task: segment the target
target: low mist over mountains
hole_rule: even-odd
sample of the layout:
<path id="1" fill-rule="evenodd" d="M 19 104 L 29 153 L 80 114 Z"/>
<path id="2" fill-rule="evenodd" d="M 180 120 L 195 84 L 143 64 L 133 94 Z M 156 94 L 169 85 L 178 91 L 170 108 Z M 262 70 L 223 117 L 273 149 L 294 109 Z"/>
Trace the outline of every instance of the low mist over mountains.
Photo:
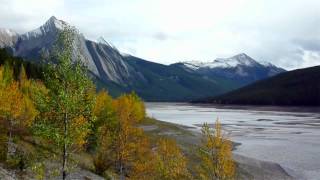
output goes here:
<path id="1" fill-rule="evenodd" d="M 143 98 L 150 101 L 187 101 L 199 98 L 218 95 L 238 88 L 253 82 L 270 77 L 285 71 L 271 64 L 266 64 L 260 63 L 245 54 L 240 54 L 230 58 L 220 58 L 208 63 L 194 62 L 189 62 L 177 63 L 170 65 L 164 65 L 147 61 L 140 58 L 128 55 L 124 56 L 113 46 L 101 38 L 97 42 L 86 39 L 81 33 L 77 33 L 75 39 L 74 53 L 79 55 L 81 59 L 87 66 L 94 79 L 100 88 L 107 88 L 112 95 L 118 95 L 124 92 L 135 91 Z M 19 34 L 11 30 L 5 29 L 0 29 L 0 48 L 4 48 L 14 55 L 28 60 L 37 62 L 46 57 L 48 57 L 58 36 L 58 33 L 69 24 L 52 16 L 44 25 L 32 31 L 23 34 Z"/>

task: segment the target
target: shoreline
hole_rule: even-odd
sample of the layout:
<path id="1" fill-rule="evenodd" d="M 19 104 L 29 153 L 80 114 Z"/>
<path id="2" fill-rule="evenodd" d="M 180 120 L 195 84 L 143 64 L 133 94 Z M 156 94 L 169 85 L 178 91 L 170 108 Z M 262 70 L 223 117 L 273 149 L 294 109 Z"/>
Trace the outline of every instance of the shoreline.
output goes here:
<path id="1" fill-rule="evenodd" d="M 294 175 L 286 170 L 287 168 L 283 167 L 279 164 L 274 162 L 261 160 L 236 153 L 234 152 L 241 143 L 232 140 L 233 144 L 233 154 L 235 160 L 239 166 L 240 175 L 240 179 L 255 179 L 259 180 L 266 179 L 280 179 L 289 180 L 296 179 Z M 178 124 L 166 122 L 159 120 L 153 119 L 149 122 L 144 124 L 140 127 L 144 129 L 147 133 L 158 136 L 164 136 L 175 139 L 180 146 L 184 149 L 188 149 L 188 147 L 195 147 L 200 141 L 201 135 L 197 128 Z M 190 155 L 190 151 L 186 153 Z"/>
<path id="2" fill-rule="evenodd" d="M 185 105 L 199 107 L 212 107 L 218 109 L 224 109 L 229 108 L 227 109 L 242 110 L 246 110 L 265 111 L 274 111 L 274 110 L 282 112 L 303 112 L 307 113 L 320 112 L 320 106 L 295 106 L 267 105 L 260 105 L 240 104 L 223 104 L 205 103 L 201 103 L 181 102 L 145 102 L 146 104 L 150 103 L 154 104 L 158 103 L 165 104 L 170 104 Z"/>

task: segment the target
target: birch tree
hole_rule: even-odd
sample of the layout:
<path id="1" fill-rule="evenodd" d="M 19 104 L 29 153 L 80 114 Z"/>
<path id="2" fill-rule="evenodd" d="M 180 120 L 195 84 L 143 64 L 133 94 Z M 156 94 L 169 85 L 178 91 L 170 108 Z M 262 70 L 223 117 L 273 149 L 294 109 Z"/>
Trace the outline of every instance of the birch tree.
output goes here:
<path id="1" fill-rule="evenodd" d="M 68 167 L 69 154 L 83 147 L 86 142 L 86 138 L 89 132 L 89 120 L 91 115 L 94 99 L 91 95 L 93 85 L 88 76 L 87 71 L 84 65 L 80 60 L 78 56 L 73 54 L 74 45 L 75 29 L 71 27 L 66 27 L 59 35 L 55 48 L 54 56 L 48 66 L 47 70 L 44 75 L 45 79 L 45 84 L 49 91 L 46 99 L 40 101 L 46 105 L 40 105 L 41 113 L 41 117 L 39 117 L 36 126 L 37 134 L 50 140 L 53 146 L 58 147 L 62 162 L 62 178 L 66 180 Z"/>
<path id="2" fill-rule="evenodd" d="M 215 124 L 215 128 L 210 128 L 208 124 L 205 123 L 202 128 L 202 139 L 201 144 L 199 148 L 199 155 L 201 162 L 198 168 L 199 178 L 205 180 L 227 180 L 234 179 L 235 169 L 235 165 L 234 161 L 232 157 L 232 146 L 231 141 L 224 137 L 223 136 L 220 122 L 217 120 Z"/>

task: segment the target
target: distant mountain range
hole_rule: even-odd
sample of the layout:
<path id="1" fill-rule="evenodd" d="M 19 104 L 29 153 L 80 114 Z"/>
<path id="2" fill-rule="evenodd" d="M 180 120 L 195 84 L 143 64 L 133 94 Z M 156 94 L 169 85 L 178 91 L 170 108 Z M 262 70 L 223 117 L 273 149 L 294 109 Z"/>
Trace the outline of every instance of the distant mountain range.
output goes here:
<path id="1" fill-rule="evenodd" d="M 211 62 L 205 62 L 193 61 L 178 63 L 176 65 L 181 67 L 192 73 L 197 73 L 204 76 L 209 78 L 216 77 L 227 78 L 236 82 L 241 86 L 269 77 L 273 76 L 280 73 L 285 72 L 285 70 L 277 67 L 270 63 L 261 63 L 256 61 L 247 55 L 243 53 L 229 58 L 218 58 Z"/>
<path id="2" fill-rule="evenodd" d="M 206 98 L 199 100 L 193 102 L 197 103 L 205 103 L 228 104 L 258 105 L 285 105 L 308 106 L 320 106 L 320 66 L 310 68 L 300 69 L 283 73 L 267 79 L 256 82 L 247 86 L 225 94 L 217 97 Z"/>
<path id="3" fill-rule="evenodd" d="M 148 101 L 187 101 L 200 98 L 222 94 L 258 80 L 264 79 L 285 71 L 271 64 L 263 64 L 256 61 L 245 54 L 240 54 L 230 58 L 223 59 L 221 58 L 209 63 L 193 62 L 187 62 L 164 65 L 152 62 L 136 57 L 129 55 L 122 55 L 117 49 L 102 38 L 97 41 L 93 41 L 86 39 L 81 33 L 77 33 L 75 38 L 75 42 L 74 52 L 80 55 L 81 60 L 86 64 L 93 78 L 99 87 L 108 89 L 111 94 L 116 96 L 124 92 L 136 91 L 141 97 Z M 0 48 L 4 48 L 13 55 L 21 57 L 27 60 L 36 62 L 44 58 L 48 57 L 58 36 L 58 33 L 66 26 L 70 26 L 65 21 L 59 20 L 53 16 L 42 26 L 32 31 L 23 34 L 19 34 L 11 30 L 5 29 L 0 29 Z"/>

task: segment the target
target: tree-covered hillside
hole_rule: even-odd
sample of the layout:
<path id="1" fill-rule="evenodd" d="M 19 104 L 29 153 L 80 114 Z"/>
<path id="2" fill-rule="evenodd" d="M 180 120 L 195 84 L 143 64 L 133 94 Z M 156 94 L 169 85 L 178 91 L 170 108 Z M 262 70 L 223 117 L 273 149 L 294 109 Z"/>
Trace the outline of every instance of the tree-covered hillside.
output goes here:
<path id="1" fill-rule="evenodd" d="M 295 70 L 283 73 L 271 78 L 257 82 L 242 88 L 226 94 L 220 96 L 199 100 L 194 102 L 208 103 L 227 104 L 237 104 L 260 105 L 284 105 L 307 106 L 320 106 L 320 66 L 307 68 Z"/>
<path id="2" fill-rule="evenodd" d="M 8 63 L 8 65 L 12 66 L 15 78 L 17 78 L 18 74 L 20 73 L 20 69 L 22 65 L 24 66 L 26 73 L 27 74 L 29 78 L 38 79 L 42 79 L 43 77 L 42 71 L 44 67 L 38 64 L 28 61 L 23 60 L 23 59 L 18 57 L 14 57 L 5 49 L 0 49 L 0 65 L 5 65 L 3 64 Z"/>

